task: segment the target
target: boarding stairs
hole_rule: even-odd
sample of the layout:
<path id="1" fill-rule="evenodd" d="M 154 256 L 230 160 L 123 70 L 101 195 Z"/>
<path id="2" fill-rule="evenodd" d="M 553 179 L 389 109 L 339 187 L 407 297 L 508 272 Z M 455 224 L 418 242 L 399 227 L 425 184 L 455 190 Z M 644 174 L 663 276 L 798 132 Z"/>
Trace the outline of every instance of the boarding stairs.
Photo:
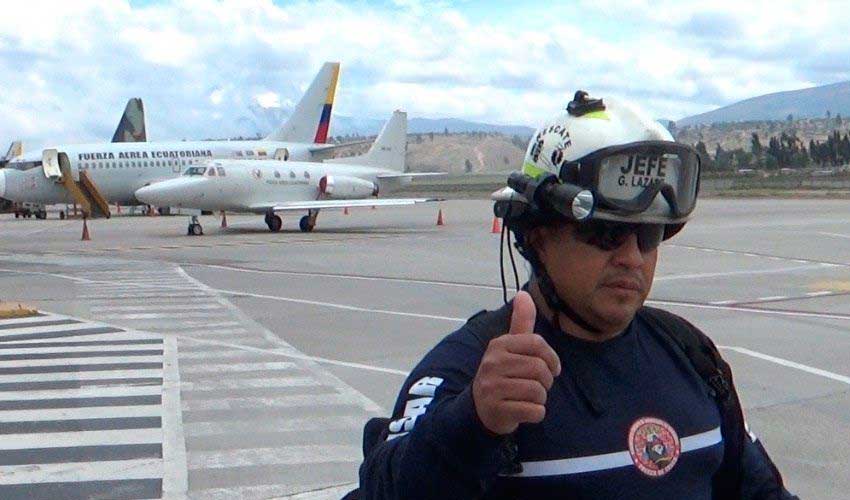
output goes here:
<path id="1" fill-rule="evenodd" d="M 84 217 L 93 218 L 101 217 L 110 218 L 111 214 L 108 202 L 97 187 L 87 171 L 83 170 L 79 170 L 79 180 L 75 180 L 70 166 L 70 162 L 66 153 L 58 152 L 55 160 L 59 168 L 60 176 L 52 176 L 55 182 L 60 183 L 68 190 L 76 204 L 80 206 Z"/>

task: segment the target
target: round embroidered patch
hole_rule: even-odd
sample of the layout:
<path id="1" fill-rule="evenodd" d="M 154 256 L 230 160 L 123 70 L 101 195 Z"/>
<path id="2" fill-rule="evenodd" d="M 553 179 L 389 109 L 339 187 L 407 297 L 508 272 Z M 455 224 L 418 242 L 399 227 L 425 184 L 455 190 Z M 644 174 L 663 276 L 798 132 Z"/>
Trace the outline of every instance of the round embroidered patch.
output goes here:
<path id="1" fill-rule="evenodd" d="M 630 455 L 636 467 L 643 473 L 649 476 L 658 477 L 666 474 L 675 466 L 681 451 L 681 446 L 679 438 L 674 428 L 668 423 L 660 419 L 647 417 L 640 419 L 633 423 L 629 431 L 628 439 Z"/>

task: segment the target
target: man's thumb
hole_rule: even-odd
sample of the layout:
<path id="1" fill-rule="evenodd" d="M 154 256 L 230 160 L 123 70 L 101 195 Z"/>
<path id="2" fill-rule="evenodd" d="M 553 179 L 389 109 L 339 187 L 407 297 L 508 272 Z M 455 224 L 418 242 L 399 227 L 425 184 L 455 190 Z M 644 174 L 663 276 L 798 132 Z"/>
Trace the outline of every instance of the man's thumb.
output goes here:
<path id="1" fill-rule="evenodd" d="M 513 300 L 513 308 L 510 327 L 509 334 L 527 334 L 534 333 L 534 329 L 536 317 L 536 308 L 530 295 L 525 291 L 519 291 Z"/>

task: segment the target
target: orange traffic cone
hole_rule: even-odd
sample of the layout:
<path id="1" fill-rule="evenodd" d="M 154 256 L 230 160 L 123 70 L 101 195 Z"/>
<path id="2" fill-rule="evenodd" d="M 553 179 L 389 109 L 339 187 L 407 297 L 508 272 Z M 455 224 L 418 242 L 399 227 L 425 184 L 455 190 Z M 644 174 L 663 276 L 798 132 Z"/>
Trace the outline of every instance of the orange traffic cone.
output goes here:
<path id="1" fill-rule="evenodd" d="M 89 231 L 87 225 L 87 217 L 84 216 L 83 220 L 84 220 L 83 232 L 82 233 L 81 241 L 88 241 L 90 240 L 90 236 Z"/>
<path id="2" fill-rule="evenodd" d="M 349 215 L 349 211 L 348 207 L 344 207 L 344 215 Z"/>
<path id="3" fill-rule="evenodd" d="M 221 211 L 222 220 L 221 223 L 221 228 L 227 228 L 227 222 L 226 215 L 225 211 Z"/>
<path id="4" fill-rule="evenodd" d="M 494 216 L 492 224 L 491 233 L 494 234 L 498 234 L 501 232 L 501 228 L 499 218 Z"/>
<path id="5" fill-rule="evenodd" d="M 442 209 L 439 209 L 438 213 L 437 224 L 435 225 L 439 226 L 443 226 L 444 224 L 444 222 L 442 213 Z"/>

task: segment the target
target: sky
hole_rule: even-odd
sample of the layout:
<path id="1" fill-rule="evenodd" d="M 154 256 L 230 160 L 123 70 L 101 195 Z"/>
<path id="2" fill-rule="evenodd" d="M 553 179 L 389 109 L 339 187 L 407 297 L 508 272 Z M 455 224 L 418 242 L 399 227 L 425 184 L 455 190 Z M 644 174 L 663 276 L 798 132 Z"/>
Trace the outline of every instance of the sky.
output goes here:
<path id="1" fill-rule="evenodd" d="M 340 61 L 342 69 L 334 113 L 361 118 L 384 118 L 395 109 L 405 109 L 412 117 L 451 118 L 535 127 L 564 107 L 577 89 L 599 96 L 616 96 L 634 101 L 656 118 L 678 119 L 761 94 L 850 80 L 850 11 L 840 2 L 759 1 L 584 0 L 549 2 L 519 2 L 471 0 L 286 1 L 258 0 L 221 1 L 29 0 L 4 6 L 0 28 L 0 142 L 21 139 L 28 146 L 110 140 L 127 98 L 143 97 L 150 140 L 194 139 L 253 134 L 258 131 L 249 118 L 264 107 L 292 107 L 324 61 Z"/>

